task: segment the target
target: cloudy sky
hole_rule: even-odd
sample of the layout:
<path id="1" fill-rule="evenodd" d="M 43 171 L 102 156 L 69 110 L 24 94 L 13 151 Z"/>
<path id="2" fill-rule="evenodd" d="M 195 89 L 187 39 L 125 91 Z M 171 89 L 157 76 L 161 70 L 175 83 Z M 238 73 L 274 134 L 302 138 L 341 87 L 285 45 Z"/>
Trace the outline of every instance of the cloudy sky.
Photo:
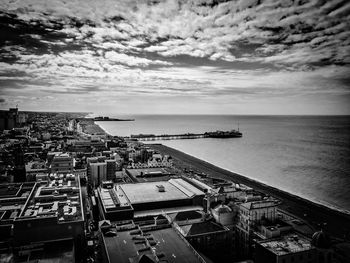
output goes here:
<path id="1" fill-rule="evenodd" d="M 155 113 L 164 114 L 350 114 L 350 2 L 346 0 L 265 1 L 251 0 L 232 1 L 204 0 L 185 1 L 129 0 L 0 0 L 0 108 L 4 109 L 18 105 L 22 110 L 83 111 L 119 114 Z"/>

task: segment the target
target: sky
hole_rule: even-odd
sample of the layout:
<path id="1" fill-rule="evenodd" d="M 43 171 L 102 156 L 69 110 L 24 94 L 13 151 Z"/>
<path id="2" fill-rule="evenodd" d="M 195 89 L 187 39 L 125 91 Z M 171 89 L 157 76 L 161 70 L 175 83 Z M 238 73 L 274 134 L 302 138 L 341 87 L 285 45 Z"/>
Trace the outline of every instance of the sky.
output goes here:
<path id="1" fill-rule="evenodd" d="M 80 111 L 107 114 L 114 116 L 129 114 L 294 114 L 328 115 L 350 114 L 350 1 L 328 0 L 283 1 L 273 0 L 243 0 L 239 1 L 199 0 L 186 1 L 130 0 L 0 0 L 0 109 L 18 106 L 20 110 L 47 111 Z"/>

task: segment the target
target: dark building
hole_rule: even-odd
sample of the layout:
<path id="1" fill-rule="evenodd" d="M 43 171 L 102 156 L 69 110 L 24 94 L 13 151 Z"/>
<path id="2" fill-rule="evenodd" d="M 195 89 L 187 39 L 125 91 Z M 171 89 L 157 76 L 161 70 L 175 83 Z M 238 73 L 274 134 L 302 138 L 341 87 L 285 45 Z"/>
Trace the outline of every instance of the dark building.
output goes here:
<path id="1" fill-rule="evenodd" d="M 316 251 L 314 247 L 309 239 L 296 233 L 290 233 L 290 234 L 279 237 L 261 241 L 257 241 L 255 248 L 255 263 L 263 263 L 267 262 L 272 263 L 289 263 L 293 262 L 304 263 L 314 263 L 318 262 L 316 255 Z M 322 261 L 324 263 L 327 261 Z"/>
<path id="2" fill-rule="evenodd" d="M 10 108 L 9 111 L 0 111 L 0 131 L 6 130 L 10 130 L 16 127 L 17 127 L 18 111 L 18 109 L 16 108 Z"/>
<path id="3" fill-rule="evenodd" d="M 228 262 L 232 260 L 233 244 L 233 233 L 228 228 L 208 220 L 203 222 L 195 223 L 186 225 L 178 226 L 177 223 L 174 223 L 175 228 L 185 237 L 194 248 L 217 262 Z"/>
<path id="4" fill-rule="evenodd" d="M 116 168 L 117 168 L 116 161 L 112 159 L 113 160 L 105 160 L 105 161 L 107 164 L 107 180 L 111 180 L 113 181 L 115 180 L 115 176 Z"/>
<path id="5" fill-rule="evenodd" d="M 24 159 L 24 153 L 21 145 L 20 144 L 16 144 L 14 147 L 13 151 L 14 161 L 14 171 L 13 169 L 14 177 L 14 182 L 22 182 L 26 181 L 26 173 Z"/>

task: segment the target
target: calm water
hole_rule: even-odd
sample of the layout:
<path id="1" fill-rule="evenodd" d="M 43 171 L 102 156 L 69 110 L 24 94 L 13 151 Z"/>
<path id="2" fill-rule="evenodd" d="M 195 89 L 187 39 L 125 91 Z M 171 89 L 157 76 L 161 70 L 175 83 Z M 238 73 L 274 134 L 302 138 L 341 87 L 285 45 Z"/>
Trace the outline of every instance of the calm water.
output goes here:
<path id="1" fill-rule="evenodd" d="M 243 138 L 221 139 L 203 139 L 163 141 L 162 143 L 207 161 L 216 165 L 309 199 L 318 202 L 343 210 L 350 211 L 350 116 L 321 116 L 220 116 L 164 116 L 147 115 L 143 116 L 132 116 L 136 120 L 132 122 L 97 122 L 100 126 L 113 135 L 127 136 L 131 134 L 147 133 L 158 134 L 171 134 L 236 129 L 238 124 L 243 134 Z"/>

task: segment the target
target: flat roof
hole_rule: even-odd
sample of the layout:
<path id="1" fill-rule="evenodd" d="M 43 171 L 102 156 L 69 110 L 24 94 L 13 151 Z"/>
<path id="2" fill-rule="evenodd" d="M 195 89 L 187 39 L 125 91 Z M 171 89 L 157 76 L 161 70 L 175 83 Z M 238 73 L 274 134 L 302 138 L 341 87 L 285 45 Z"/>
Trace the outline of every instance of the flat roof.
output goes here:
<path id="1" fill-rule="evenodd" d="M 79 177 L 72 174 L 50 174 L 50 180 L 41 182 L 35 189 L 33 194 L 28 201 L 19 218 L 21 219 L 30 218 L 57 217 L 59 222 L 75 221 L 84 219 L 81 194 L 81 189 L 79 179 Z"/>
<path id="2" fill-rule="evenodd" d="M 308 250 L 313 249 L 313 246 L 311 245 L 311 241 L 304 237 L 295 233 L 290 233 L 292 234 L 285 235 L 280 237 L 280 238 L 264 241 L 259 242 L 261 246 L 262 246 L 275 254 L 279 256 L 288 254 L 293 253 L 297 253 L 299 252 Z"/>
<path id="3" fill-rule="evenodd" d="M 129 201 L 125 195 L 123 191 L 116 191 L 113 189 L 111 189 L 99 188 L 100 195 L 102 202 L 102 203 L 106 210 L 111 209 L 118 207 L 125 207 L 130 206 L 130 202 Z"/>
<path id="4" fill-rule="evenodd" d="M 195 187 L 188 183 L 182 179 L 170 179 L 169 181 L 153 182 L 149 182 L 133 184 L 125 184 L 117 186 L 117 194 L 121 188 L 132 204 L 163 201 L 187 199 L 194 197 L 196 195 L 204 195 L 204 193 Z M 164 186 L 164 192 L 161 192 L 157 186 Z"/>
<path id="5" fill-rule="evenodd" d="M 150 248 L 146 250 L 145 244 L 134 238 L 140 235 L 131 235 L 132 231 L 118 231 L 117 236 L 111 237 L 103 236 L 104 241 L 110 262 L 129 263 L 131 258 L 136 258 L 143 254 L 151 254 L 151 249 L 153 249 L 156 254 L 163 253 L 167 262 L 192 263 L 200 262 L 191 249 L 178 235 L 175 230 L 170 227 L 165 229 L 155 230 L 147 232 L 149 238 L 156 243 Z"/>
<path id="6" fill-rule="evenodd" d="M 147 232 L 153 235 L 155 239 L 159 241 L 156 246 L 157 252 L 162 252 L 165 254 L 165 258 L 168 259 L 168 262 L 191 263 L 201 262 L 195 255 L 190 247 L 185 244 L 185 243 L 172 228 L 168 228 L 164 229 Z"/>

